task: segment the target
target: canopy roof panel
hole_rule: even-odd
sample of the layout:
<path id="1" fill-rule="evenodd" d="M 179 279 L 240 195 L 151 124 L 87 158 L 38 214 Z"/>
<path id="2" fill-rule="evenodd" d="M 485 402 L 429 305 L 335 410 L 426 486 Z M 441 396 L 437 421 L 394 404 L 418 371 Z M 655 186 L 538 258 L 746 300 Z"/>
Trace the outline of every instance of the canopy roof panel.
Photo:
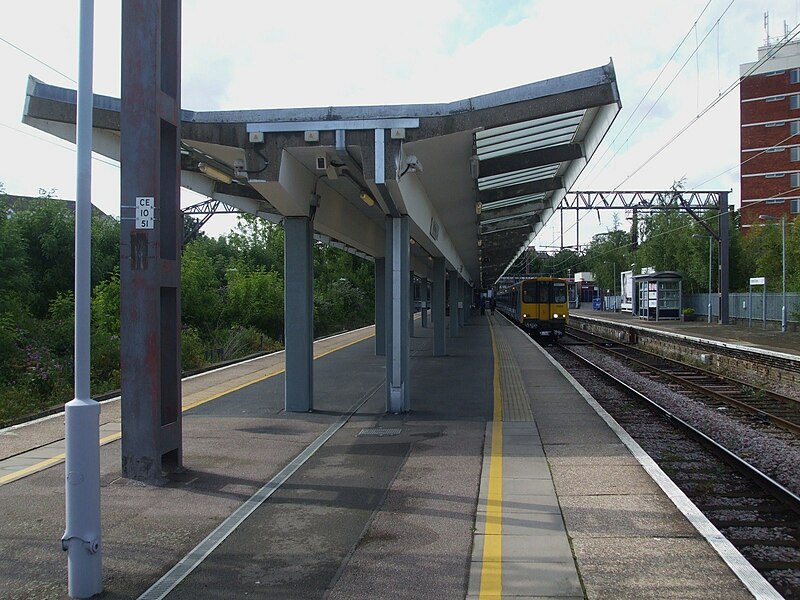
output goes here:
<path id="1" fill-rule="evenodd" d="M 612 63 L 600 67 L 450 103 L 200 112 L 182 110 L 182 185 L 232 206 L 273 219 L 289 216 L 314 215 L 314 227 L 319 237 L 373 257 L 383 257 L 386 216 L 408 215 L 414 244 L 412 266 L 419 275 L 430 276 L 430 257 L 441 256 L 470 283 L 477 286 L 491 286 L 544 226 L 599 144 L 621 107 Z M 76 91 L 57 87 L 30 78 L 23 122 L 74 142 Z M 95 95 L 94 151 L 119 160 L 120 101 Z"/>

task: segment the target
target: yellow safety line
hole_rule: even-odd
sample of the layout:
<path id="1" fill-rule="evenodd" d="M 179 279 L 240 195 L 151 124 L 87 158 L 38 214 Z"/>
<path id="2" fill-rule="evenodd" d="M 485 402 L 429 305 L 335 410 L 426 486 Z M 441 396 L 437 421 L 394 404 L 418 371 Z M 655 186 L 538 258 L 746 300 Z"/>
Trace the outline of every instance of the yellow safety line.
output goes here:
<path id="1" fill-rule="evenodd" d="M 503 425 L 502 400 L 499 357 L 493 328 L 489 319 L 493 356 L 493 414 L 491 450 L 489 466 L 488 488 L 486 518 L 479 598 L 499 597 L 502 595 L 502 509 L 503 487 Z"/>
<path id="2" fill-rule="evenodd" d="M 22 478 L 28 475 L 44 470 L 61 462 L 65 459 L 65 453 L 60 454 L 14 472 L 6 475 L 0 476 L 0 486 Z M 285 372 L 284 368 L 277 371 L 232 388 L 208 398 L 183 406 L 182 412 L 185 412 L 196 407 L 259 382 L 260 382 Z M 315 360 L 363 341 L 375 335 L 371 334 L 324 352 L 314 357 Z M 99 445 L 102 446 L 122 438 L 121 431 L 99 439 Z"/>

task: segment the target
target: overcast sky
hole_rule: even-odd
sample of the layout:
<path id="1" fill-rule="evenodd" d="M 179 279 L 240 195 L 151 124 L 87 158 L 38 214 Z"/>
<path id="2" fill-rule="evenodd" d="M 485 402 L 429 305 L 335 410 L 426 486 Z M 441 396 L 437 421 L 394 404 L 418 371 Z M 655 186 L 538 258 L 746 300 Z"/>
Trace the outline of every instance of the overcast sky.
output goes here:
<path id="1" fill-rule="evenodd" d="M 291 2 L 182 0 L 182 107 L 195 110 L 444 102 L 466 98 L 614 62 L 623 109 L 574 190 L 624 189 L 633 190 L 664 189 L 683 177 L 689 189 L 733 190 L 733 202 L 739 206 L 739 89 L 735 89 L 655 158 L 648 159 L 738 79 L 740 64 L 757 60 L 757 48 L 765 42 L 764 13 L 769 10 L 772 37 L 797 26 L 800 0 L 608 0 L 410 0 L 400 3 L 352 0 Z M 78 46 L 78 0 L 29 0 L 1 4 L 0 49 L 4 86 L 0 99 L 0 180 L 9 194 L 36 195 L 41 187 L 70 200 L 75 196 L 75 147 L 20 123 L 27 75 L 53 84 L 76 88 Z M 118 97 L 120 89 L 120 1 L 96 0 L 94 92 Z M 119 168 L 102 160 L 93 161 L 93 203 L 110 214 L 119 215 Z M 581 215 L 581 243 L 588 243 L 591 233 L 612 228 L 611 213 Z M 537 246 L 560 245 L 558 218 L 535 241 Z M 214 216 L 205 229 L 212 235 L 222 234 L 231 222 Z M 565 216 L 565 244 L 575 244 L 575 213 Z M 183 207 L 204 199 L 184 191 Z M 646 98 L 645 94 L 666 64 L 666 69 Z"/>

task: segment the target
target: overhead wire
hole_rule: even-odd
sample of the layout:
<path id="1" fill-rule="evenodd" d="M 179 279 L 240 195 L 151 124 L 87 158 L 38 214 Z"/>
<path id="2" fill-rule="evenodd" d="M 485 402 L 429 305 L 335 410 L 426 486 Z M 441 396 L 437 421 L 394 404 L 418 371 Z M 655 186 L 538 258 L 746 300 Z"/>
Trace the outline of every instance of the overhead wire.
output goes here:
<path id="1" fill-rule="evenodd" d="M 666 61 L 657 75 L 637 104 L 629 114 L 627 118 L 612 140 L 604 148 L 601 154 L 589 169 L 586 176 L 589 176 L 600 163 L 608 151 L 613 147 L 615 142 L 624 131 L 628 124 L 661 78 L 664 73 L 691 34 L 697 23 L 706 11 L 713 0 L 708 1 L 696 19 L 693 26 L 689 28 L 684 36 L 678 44 L 669 59 Z M 605 167 L 615 156 L 619 151 L 618 149 L 604 165 Z"/>
<path id="2" fill-rule="evenodd" d="M 800 25 L 796 25 L 789 33 L 784 40 L 774 46 L 742 76 L 729 85 L 723 93 L 708 104 L 697 116 L 693 118 L 621 182 L 613 190 L 617 189 L 631 178 L 680 137 L 686 131 L 707 113 L 723 99 L 740 85 L 741 81 L 754 72 L 760 66 L 787 44 L 800 34 Z"/>
<path id="3" fill-rule="evenodd" d="M 736 0 L 731 0 L 717 19 L 714 25 L 707 31 L 702 40 L 698 42 L 696 36 L 696 47 L 673 77 L 638 122 L 623 143 L 617 148 L 609 159 L 602 166 L 609 164 L 629 141 L 685 68 L 694 56 L 698 54 L 700 47 L 705 43 L 711 32 L 718 28 L 720 22 Z M 709 0 L 677 46 L 670 57 L 665 63 L 663 67 L 621 128 L 594 164 L 599 165 L 605 155 L 625 129 L 637 111 L 687 40 L 693 31 L 697 37 L 697 24 L 713 0 Z M 575 226 L 577 226 L 584 217 L 579 212 Z M 563 234 L 572 230 L 574 226 L 570 226 L 566 231 L 562 231 L 561 236 L 563 245 Z M 554 243 L 557 236 L 554 234 L 550 243 Z M 615 192 L 624 181 L 614 188 Z M 579 247 L 579 241 L 575 246 Z"/>
<path id="4" fill-rule="evenodd" d="M 0 42 L 2 42 L 55 73 L 76 84 L 78 83 L 75 79 L 32 54 L 1 36 L 0 37 Z M 73 152 L 77 152 L 77 148 L 60 144 L 52 140 L 34 135 L 32 133 L 4 123 L 0 122 L 0 126 L 15 132 L 52 145 L 59 148 Z M 120 168 L 118 163 L 93 155 L 92 160 L 118 168 Z"/>
<path id="5" fill-rule="evenodd" d="M 4 38 L 0 35 L 0 41 L 1 41 L 16 50 L 59 75 L 76 84 L 78 83 L 77 81 L 68 75 L 59 70 L 45 62 Z"/>
<path id="6" fill-rule="evenodd" d="M 741 82 L 753 73 L 783 47 L 800 34 L 800 25 L 796 25 L 780 43 L 775 45 L 760 59 L 750 67 L 746 73 L 729 85 L 724 92 L 711 102 L 682 128 L 676 134 L 619 184 L 612 190 L 615 191 L 656 157 L 695 123 L 706 114 L 724 98 L 739 86 Z M 579 214 L 575 225 L 571 225 L 561 234 L 563 240 L 563 233 L 568 233 L 579 224 L 584 217 Z M 766 150 L 755 156 L 749 158 L 723 172 L 724 173 L 744 164 L 766 152 Z M 716 27 L 733 2 L 731 2 L 717 21 L 715 25 Z M 779 145 L 793 137 L 791 135 L 772 147 Z M 705 184 L 719 176 L 712 178 L 699 185 Z M 777 198 L 785 193 L 781 194 L 764 200 Z M 555 241 L 555 233 L 551 243 Z M 691 55 L 685 64 L 691 59 Z M 708 36 L 708 32 L 704 38 Z"/>

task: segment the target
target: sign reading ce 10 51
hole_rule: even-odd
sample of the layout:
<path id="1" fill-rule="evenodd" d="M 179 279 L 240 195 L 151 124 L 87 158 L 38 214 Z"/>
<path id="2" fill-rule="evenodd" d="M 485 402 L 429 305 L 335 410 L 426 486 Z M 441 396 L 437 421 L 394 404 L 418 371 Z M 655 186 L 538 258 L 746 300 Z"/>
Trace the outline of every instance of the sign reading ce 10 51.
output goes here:
<path id="1" fill-rule="evenodd" d="M 138 229 L 154 229 L 154 216 L 155 212 L 154 197 L 136 197 L 136 205 L 135 228 Z"/>

